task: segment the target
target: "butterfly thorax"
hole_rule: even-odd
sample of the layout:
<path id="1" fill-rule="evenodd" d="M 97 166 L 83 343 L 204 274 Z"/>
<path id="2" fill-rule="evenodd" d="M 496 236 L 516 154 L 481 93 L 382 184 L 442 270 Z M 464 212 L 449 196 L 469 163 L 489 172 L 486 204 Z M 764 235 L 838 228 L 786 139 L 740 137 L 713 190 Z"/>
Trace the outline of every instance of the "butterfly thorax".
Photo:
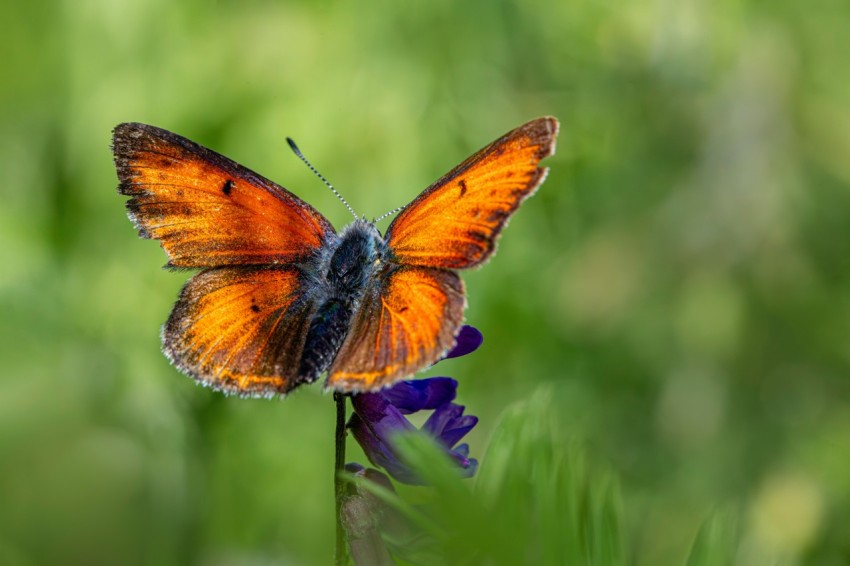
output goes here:
<path id="1" fill-rule="evenodd" d="M 308 331 L 299 370 L 299 380 L 314 381 L 329 367 L 340 348 L 350 326 L 353 315 L 364 296 L 371 289 L 376 290 L 375 281 L 380 273 L 388 267 L 388 248 L 375 226 L 363 220 L 358 220 L 344 228 L 335 244 L 324 251 L 324 255 L 318 258 L 315 275 L 323 292 L 316 311 Z"/>
<path id="2" fill-rule="evenodd" d="M 345 228 L 340 236 L 340 241 L 330 258 L 325 275 L 326 280 L 336 296 L 341 299 L 351 299 L 355 300 L 361 297 L 366 284 L 380 269 L 386 261 L 388 253 L 386 245 L 374 225 L 362 220 L 358 220 Z"/>

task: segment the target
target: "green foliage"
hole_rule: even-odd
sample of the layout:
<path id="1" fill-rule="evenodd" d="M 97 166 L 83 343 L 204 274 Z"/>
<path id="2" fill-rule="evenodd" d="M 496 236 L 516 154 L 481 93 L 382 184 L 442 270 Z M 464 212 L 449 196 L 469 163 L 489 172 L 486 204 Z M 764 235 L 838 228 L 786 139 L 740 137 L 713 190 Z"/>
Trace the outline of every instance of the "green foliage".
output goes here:
<path id="1" fill-rule="evenodd" d="M 425 436 L 411 435 L 399 439 L 399 451 L 429 485 L 425 499 L 412 504 L 399 497 L 386 497 L 385 501 L 410 520 L 417 534 L 405 540 L 391 539 L 397 557 L 411 563 L 477 564 L 563 564 L 619 564 L 623 562 L 623 543 L 620 524 L 619 498 L 615 483 L 605 475 L 593 475 L 587 470 L 580 452 L 570 445 L 556 423 L 545 394 L 541 393 L 528 402 L 515 405 L 495 429 L 477 483 L 462 479 L 444 453 Z M 423 537 L 431 554 L 418 555 L 423 545 L 411 545 L 411 539 Z M 382 492 L 364 482 L 372 491 Z"/>
<path id="2" fill-rule="evenodd" d="M 413 489 L 400 496 L 370 481 L 359 481 L 358 486 L 379 498 L 391 511 L 381 512 L 385 536 L 397 559 L 410 564 L 560 564 L 617 565 L 627 563 L 625 553 L 632 545 L 622 529 L 622 505 L 618 484 L 609 472 L 599 471 L 588 465 L 583 451 L 565 434 L 551 405 L 551 390 L 544 388 L 526 402 L 517 403 L 505 412 L 489 443 L 480 474 L 475 483 L 461 477 L 445 453 L 423 434 L 411 434 L 398 438 L 398 450 L 430 487 Z M 736 514 L 730 510 L 712 514 L 702 526 L 691 550 L 688 566 L 710 566 L 732 564 L 738 547 Z M 426 495 L 410 493 L 424 488 Z M 407 502 L 413 495 L 417 503 Z"/>
<path id="3" fill-rule="evenodd" d="M 735 553 L 738 547 L 739 531 L 737 512 L 731 509 L 717 509 L 706 520 L 700 529 L 691 551 L 688 561 L 686 566 L 721 566 L 733 564 L 735 560 Z"/>

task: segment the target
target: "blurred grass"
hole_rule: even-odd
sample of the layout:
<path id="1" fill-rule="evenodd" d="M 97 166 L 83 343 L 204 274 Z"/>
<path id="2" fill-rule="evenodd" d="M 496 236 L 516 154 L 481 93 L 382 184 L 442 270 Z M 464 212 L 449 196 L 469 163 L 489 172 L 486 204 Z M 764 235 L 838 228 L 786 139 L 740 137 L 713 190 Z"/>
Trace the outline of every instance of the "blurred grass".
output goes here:
<path id="1" fill-rule="evenodd" d="M 399 524 L 406 522 L 384 511 L 386 530 L 395 535 L 395 557 L 414 564 L 623 564 L 625 540 L 621 532 L 620 500 L 616 485 L 607 474 L 589 470 L 579 449 L 571 444 L 558 423 L 548 387 L 543 387 L 527 402 L 514 403 L 496 426 L 484 458 L 487 464 L 473 483 L 461 478 L 456 467 L 430 438 L 417 434 L 397 439 L 397 450 L 429 485 L 430 496 L 414 504 L 405 503 L 406 490 L 400 485 L 401 498 L 388 497 L 368 482 L 361 482 L 362 489 L 380 494 L 390 509 L 397 509 L 410 523 L 409 534 L 398 543 Z M 432 553 L 426 560 L 417 554 L 423 549 Z"/>
<path id="2" fill-rule="evenodd" d="M 513 219 L 492 262 L 465 277 L 469 294 L 468 321 L 484 331 L 485 347 L 474 356 L 438 367 L 461 380 L 460 398 L 482 421 L 469 442 L 479 456 L 501 411 L 546 384 L 565 434 L 588 445 L 588 458 L 611 469 L 621 481 L 627 556 L 639 564 L 684 563 L 709 511 L 728 504 L 741 508 L 739 563 L 844 564 L 850 560 L 846 526 L 850 520 L 850 350 L 850 237 L 850 74 L 848 68 L 850 5 L 833 0 L 757 2 L 592 1 L 353 3 L 320 2 L 83 2 L 3 3 L 0 43 L 0 306 L 0 563 L 326 563 L 332 554 L 332 402 L 315 387 L 282 402 L 224 400 L 176 373 L 159 352 L 158 329 L 186 275 L 159 271 L 165 258 L 154 242 L 138 240 L 125 217 L 109 150 L 109 132 L 118 122 L 136 120 L 168 128 L 227 155 L 297 192 L 341 227 L 348 213 L 285 148 L 289 134 L 361 214 L 375 216 L 407 202 L 442 173 L 490 140 L 529 118 L 551 113 L 563 122 L 549 180 Z"/>

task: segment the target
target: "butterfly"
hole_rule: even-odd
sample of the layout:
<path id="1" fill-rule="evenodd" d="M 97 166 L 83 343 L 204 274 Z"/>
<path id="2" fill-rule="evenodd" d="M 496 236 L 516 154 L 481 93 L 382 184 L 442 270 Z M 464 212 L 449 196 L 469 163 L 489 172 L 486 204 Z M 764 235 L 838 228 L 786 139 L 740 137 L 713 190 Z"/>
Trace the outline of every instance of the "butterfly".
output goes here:
<path id="1" fill-rule="evenodd" d="M 514 129 L 462 162 L 403 208 L 382 237 L 374 223 L 359 218 L 338 233 L 322 214 L 287 190 L 222 155 L 167 130 L 139 123 L 123 123 L 114 128 L 112 145 L 121 194 L 130 197 L 125 206 L 141 237 L 159 240 L 168 258 L 167 268 L 201 270 L 185 284 L 161 334 L 164 353 L 178 369 L 213 389 L 245 396 L 280 396 L 327 373 L 326 387 L 339 392 L 376 391 L 435 363 L 454 345 L 466 305 L 464 285 L 455 270 L 478 266 L 493 254 L 497 237 L 519 205 L 544 181 L 547 171 L 538 162 L 554 153 L 559 122 L 553 117 L 542 117 Z"/>

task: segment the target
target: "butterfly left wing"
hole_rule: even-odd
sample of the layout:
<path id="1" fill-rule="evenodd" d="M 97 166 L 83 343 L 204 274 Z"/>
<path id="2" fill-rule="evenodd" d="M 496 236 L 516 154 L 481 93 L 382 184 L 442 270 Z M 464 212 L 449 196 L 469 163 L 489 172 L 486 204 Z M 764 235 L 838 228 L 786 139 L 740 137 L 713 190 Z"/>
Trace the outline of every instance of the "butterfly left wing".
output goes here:
<path id="1" fill-rule="evenodd" d="M 127 203 L 128 213 L 142 237 L 158 239 L 169 259 L 168 267 L 199 268 L 227 265 L 278 264 L 302 260 L 313 254 L 329 239 L 335 237 L 333 227 L 318 211 L 282 187 L 225 157 L 183 137 L 163 129 L 139 123 L 123 123 L 114 128 L 113 150 L 120 183 L 119 192 L 130 197 Z"/>
<path id="2" fill-rule="evenodd" d="M 307 331 L 315 309 L 313 304 L 304 294 L 303 274 L 295 267 L 279 267 L 240 266 L 207 269 L 192 277 L 185 286 L 162 332 L 163 349 L 174 365 L 203 384 L 228 393 L 264 396 L 286 393 L 301 382 L 297 373 Z"/>
<path id="3" fill-rule="evenodd" d="M 328 373 L 327 387 L 344 392 L 375 390 L 416 372 L 434 363 L 453 345 L 462 321 L 465 302 L 463 283 L 457 275 L 449 270 L 401 265 L 381 280 L 380 287 L 367 291 L 347 336 Z"/>
<path id="4" fill-rule="evenodd" d="M 494 251 L 496 239 L 509 218 L 523 200 L 532 194 L 545 178 L 548 169 L 537 167 L 540 161 L 554 152 L 559 123 L 552 117 L 543 117 L 532 121 L 511 131 L 467 159 L 424 191 L 397 216 L 388 229 L 386 239 L 397 260 L 402 264 L 456 269 L 472 267 L 486 260 Z"/>

